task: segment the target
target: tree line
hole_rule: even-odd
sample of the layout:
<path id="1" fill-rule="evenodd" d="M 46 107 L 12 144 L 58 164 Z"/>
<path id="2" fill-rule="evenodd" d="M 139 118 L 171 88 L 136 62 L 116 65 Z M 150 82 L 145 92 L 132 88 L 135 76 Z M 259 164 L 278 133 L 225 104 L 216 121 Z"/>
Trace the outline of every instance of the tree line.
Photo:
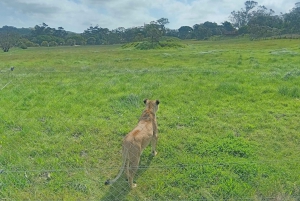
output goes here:
<path id="1" fill-rule="evenodd" d="M 170 22 L 167 18 L 162 18 L 140 26 L 128 28 L 121 27 L 111 30 L 107 28 L 103 28 L 97 25 L 89 27 L 81 33 L 74 33 L 66 31 L 63 27 L 51 28 L 45 23 L 38 25 L 31 29 L 19 29 L 9 26 L 0 27 L 0 45 L 5 53 L 13 46 L 17 45 L 22 48 L 39 46 L 78 45 L 99 45 L 118 44 L 148 40 L 151 44 L 158 43 L 162 36 L 171 37 L 175 37 L 183 40 L 187 39 L 206 40 L 212 37 L 233 37 L 247 34 L 253 39 L 272 37 L 281 37 L 287 34 L 300 34 L 300 7 L 295 7 L 287 13 L 277 15 L 273 10 L 261 5 L 254 1 L 246 1 L 243 8 L 236 11 L 232 11 L 229 17 L 229 21 L 225 21 L 220 24 L 208 21 L 203 23 L 193 25 L 192 27 L 188 26 L 182 26 L 178 29 L 170 29 L 165 26 Z"/>

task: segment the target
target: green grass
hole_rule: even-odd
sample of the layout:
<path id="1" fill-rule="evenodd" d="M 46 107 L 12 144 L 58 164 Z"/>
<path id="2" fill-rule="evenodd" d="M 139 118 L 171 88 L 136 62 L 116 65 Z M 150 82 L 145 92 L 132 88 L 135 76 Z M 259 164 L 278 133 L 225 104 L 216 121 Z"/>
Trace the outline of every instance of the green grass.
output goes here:
<path id="1" fill-rule="evenodd" d="M 136 50 L 124 49 L 119 46 L 98 46 L 14 49 L 7 53 L 0 53 L 0 199 L 7 200 L 234 200 L 238 199 L 263 200 L 300 200 L 300 159 L 299 155 L 300 129 L 299 119 L 300 115 L 300 73 L 299 62 L 300 46 L 298 40 L 278 40 L 258 41 L 228 40 L 198 42 L 194 41 L 182 42 L 184 48 L 175 48 L 152 50 Z M 136 181 L 139 186 L 134 190 L 129 189 L 124 177 L 111 186 L 105 186 L 104 181 L 115 176 L 121 164 L 121 140 L 135 126 L 142 111 L 144 98 L 159 99 L 161 104 L 157 115 L 159 128 L 158 156 L 150 158 L 150 146 L 143 153 Z M 10 66 L 15 66 L 15 71 L 10 71 Z"/>

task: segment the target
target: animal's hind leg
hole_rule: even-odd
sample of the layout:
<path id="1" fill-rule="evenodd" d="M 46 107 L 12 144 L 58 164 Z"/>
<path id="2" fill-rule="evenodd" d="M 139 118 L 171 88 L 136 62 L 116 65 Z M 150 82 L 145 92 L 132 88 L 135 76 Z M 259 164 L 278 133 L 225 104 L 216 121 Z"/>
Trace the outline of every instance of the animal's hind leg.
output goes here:
<path id="1" fill-rule="evenodd" d="M 158 155 L 157 154 L 156 148 L 157 140 L 158 138 L 156 134 L 155 137 L 154 135 L 151 141 L 151 145 L 152 149 L 151 154 L 154 156 Z"/>
<path id="2" fill-rule="evenodd" d="M 130 169 L 129 165 L 129 161 L 128 159 L 125 166 L 126 178 L 127 176 L 127 181 L 129 181 L 129 167 Z"/>
<path id="3" fill-rule="evenodd" d="M 139 162 L 140 158 L 138 157 L 134 159 L 135 160 L 130 161 L 129 169 L 128 180 L 130 187 L 133 188 L 137 186 L 137 184 L 134 184 L 133 181 L 135 175 L 138 169 Z"/>
<path id="4" fill-rule="evenodd" d="M 137 185 L 133 183 L 133 179 L 138 169 L 139 161 L 137 160 L 138 161 L 134 161 L 131 165 L 129 169 L 129 176 L 128 181 L 131 188 L 133 188 L 137 186 Z"/>

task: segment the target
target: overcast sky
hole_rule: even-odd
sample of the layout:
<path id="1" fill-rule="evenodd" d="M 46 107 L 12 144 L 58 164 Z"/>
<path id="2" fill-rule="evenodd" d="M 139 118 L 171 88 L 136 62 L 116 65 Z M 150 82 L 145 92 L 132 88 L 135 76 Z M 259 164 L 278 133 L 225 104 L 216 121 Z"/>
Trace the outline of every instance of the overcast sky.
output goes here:
<path id="1" fill-rule="evenodd" d="M 183 26 L 191 26 L 202 23 L 206 21 L 215 22 L 219 24 L 225 21 L 229 21 L 229 16 L 232 11 L 237 11 L 244 7 L 245 0 L 0 0 L 0 27 L 7 25 L 19 28 L 24 27 L 24 28 L 33 27 L 36 25 L 40 25 L 44 22 L 52 28 L 62 27 L 66 30 L 81 33 L 91 25 L 95 26 L 98 25 L 103 28 L 116 29 L 114 28 L 123 27 L 127 28 L 131 27 L 140 26 L 151 21 L 155 21 L 163 17 L 169 19 L 168 28 L 177 29 Z M 274 10 L 275 14 L 286 13 L 290 11 L 299 0 L 257 0 L 258 4 Z"/>

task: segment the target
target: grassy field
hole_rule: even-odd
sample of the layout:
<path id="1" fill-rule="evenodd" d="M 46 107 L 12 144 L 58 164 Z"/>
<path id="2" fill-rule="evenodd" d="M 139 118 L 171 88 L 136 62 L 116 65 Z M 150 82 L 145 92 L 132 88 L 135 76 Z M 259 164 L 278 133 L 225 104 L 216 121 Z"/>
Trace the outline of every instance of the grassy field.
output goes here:
<path id="1" fill-rule="evenodd" d="M 118 46 L 96 46 L 14 49 L 7 53 L 0 53 L 0 200 L 300 200 L 300 194 L 300 107 L 300 40 L 241 41 L 235 40 L 222 41 L 186 42 L 186 48 L 150 50 L 144 51 L 129 48 L 125 49 Z M 104 186 L 105 180 L 116 175 L 121 164 L 121 140 L 135 126 L 142 111 L 144 98 L 161 100 L 160 109 L 157 114 L 159 129 L 158 156 L 150 158 L 150 146 L 143 153 L 136 181 L 138 187 L 130 191 L 124 176 L 112 186 Z M 10 71 L 11 66 L 15 67 L 14 71 Z"/>

